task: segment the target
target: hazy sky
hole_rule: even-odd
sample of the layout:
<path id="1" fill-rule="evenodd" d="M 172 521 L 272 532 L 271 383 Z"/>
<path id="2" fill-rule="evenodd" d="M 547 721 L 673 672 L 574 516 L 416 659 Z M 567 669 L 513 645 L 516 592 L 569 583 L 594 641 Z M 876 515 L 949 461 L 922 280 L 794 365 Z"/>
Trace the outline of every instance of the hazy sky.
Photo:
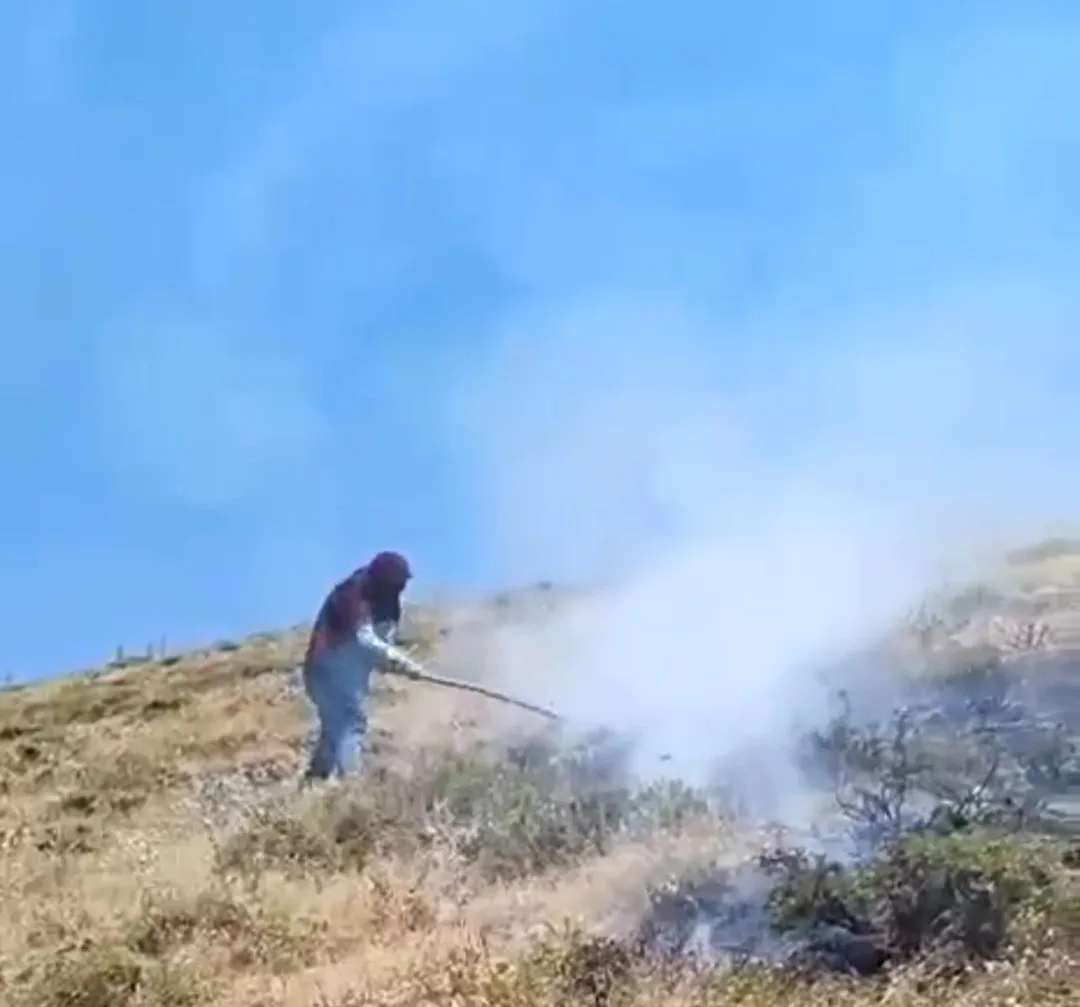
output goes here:
<path id="1" fill-rule="evenodd" d="M 921 515 L 969 510 L 978 521 L 1059 519 L 1075 515 L 1080 215 L 1080 5 L 1068 2 L 767 0 L 754 4 L 593 0 L 403 0 L 399 3 L 7 0 L 0 28 L 0 206 L 4 218 L 0 291 L 6 365 L 0 371 L 0 461 L 7 478 L 0 508 L 0 671 L 26 676 L 99 662 L 119 644 L 200 641 L 308 618 L 329 583 L 380 547 L 400 547 L 413 557 L 420 587 L 590 574 L 639 559 L 671 530 L 755 508 L 793 481 L 919 505 Z M 736 454 L 743 488 L 730 493 Z"/>

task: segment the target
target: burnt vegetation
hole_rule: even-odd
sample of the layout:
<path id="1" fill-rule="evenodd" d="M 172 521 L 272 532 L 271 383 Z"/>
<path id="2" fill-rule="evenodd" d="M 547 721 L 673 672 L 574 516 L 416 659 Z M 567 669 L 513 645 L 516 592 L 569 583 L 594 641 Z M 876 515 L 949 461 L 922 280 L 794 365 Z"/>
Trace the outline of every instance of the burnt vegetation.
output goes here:
<path id="1" fill-rule="evenodd" d="M 910 702 L 880 721 L 858 721 L 846 694 L 838 695 L 835 719 L 803 740 L 802 753 L 808 781 L 829 791 L 838 820 L 830 833 L 798 838 L 780 835 L 753 863 L 676 879 L 655 892 L 639 937 L 665 951 L 723 956 L 728 963 L 868 976 L 915 964 L 953 974 L 1056 942 L 1075 951 L 1077 902 L 1074 873 L 1080 849 L 1080 830 L 1073 801 L 1080 787 L 1080 749 L 1063 723 L 1024 704 L 1020 682 L 995 658 L 956 676 L 915 689 Z"/>

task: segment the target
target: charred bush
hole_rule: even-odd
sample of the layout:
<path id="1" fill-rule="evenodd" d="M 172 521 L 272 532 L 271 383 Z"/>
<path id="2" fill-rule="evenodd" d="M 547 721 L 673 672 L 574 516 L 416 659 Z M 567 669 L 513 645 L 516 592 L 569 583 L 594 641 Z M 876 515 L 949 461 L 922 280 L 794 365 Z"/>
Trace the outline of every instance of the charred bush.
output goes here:
<path id="1" fill-rule="evenodd" d="M 857 720 L 848 696 L 839 694 L 837 714 L 826 728 L 806 735 L 802 750 L 808 775 L 831 794 L 840 816 L 840 841 L 831 847 L 821 839 L 779 842 L 748 865 L 675 879 L 654 891 L 638 937 L 666 953 L 702 952 L 737 962 L 764 962 L 773 966 L 871 975 L 893 965 L 920 960 L 951 968 L 1004 955 L 1011 947 L 1021 922 L 1049 913 L 1060 879 L 1060 857 L 1049 856 L 1043 829 L 1047 807 L 1067 779 L 1076 743 L 1060 725 L 1024 706 L 1000 666 L 992 662 L 971 672 L 967 694 L 954 682 L 926 686 L 884 720 Z"/>
<path id="2" fill-rule="evenodd" d="M 1037 829 L 1052 801 L 1070 788 L 1078 756 L 1076 742 L 1062 724 L 1024 705 L 1017 696 L 1018 689 L 995 660 L 970 670 L 966 678 L 929 684 L 885 721 L 858 721 L 845 694 L 839 696 L 839 710 L 827 728 L 809 733 L 802 748 L 806 773 L 815 783 L 830 787 L 861 848 L 872 848 L 912 830 L 948 831 L 984 825 L 1006 830 Z"/>
<path id="3" fill-rule="evenodd" d="M 634 941 L 666 957 L 693 955 L 709 959 L 720 956 L 734 962 L 771 957 L 775 950 L 776 940 L 767 911 L 768 881 L 760 872 L 749 868 L 726 869 L 701 869 L 687 876 L 673 878 L 649 891 L 649 908 L 636 933 Z"/>
<path id="4" fill-rule="evenodd" d="M 635 936 L 660 953 L 703 955 L 737 965 L 750 963 L 870 976 L 890 965 L 931 958 L 949 967 L 999 957 L 1008 950 L 1016 923 L 1027 914 L 1051 909 L 1058 877 L 1044 853 L 1015 838 L 978 833 L 946 836 L 911 833 L 885 845 L 864 861 L 845 865 L 802 849 L 774 849 L 741 868 L 674 880 L 651 893 L 650 910 Z"/>

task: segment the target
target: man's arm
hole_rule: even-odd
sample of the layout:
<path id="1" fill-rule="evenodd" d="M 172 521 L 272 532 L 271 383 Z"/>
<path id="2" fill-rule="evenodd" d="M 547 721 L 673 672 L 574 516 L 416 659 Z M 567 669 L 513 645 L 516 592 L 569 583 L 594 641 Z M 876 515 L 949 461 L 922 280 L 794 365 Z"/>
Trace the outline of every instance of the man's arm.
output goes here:
<path id="1" fill-rule="evenodd" d="M 385 671 L 398 674 L 414 679 L 424 672 L 422 667 L 405 652 L 384 640 L 377 634 L 371 621 L 367 618 L 362 620 L 357 632 L 357 639 L 361 646 L 385 663 Z"/>
<path id="2" fill-rule="evenodd" d="M 340 619 L 342 624 L 356 627 L 356 638 L 359 645 L 383 665 L 382 670 L 414 678 L 422 672 L 422 667 L 404 652 L 379 636 L 375 629 L 371 607 L 364 597 L 361 577 L 355 576 L 342 583 L 332 596 L 331 603 L 334 612 Z"/>

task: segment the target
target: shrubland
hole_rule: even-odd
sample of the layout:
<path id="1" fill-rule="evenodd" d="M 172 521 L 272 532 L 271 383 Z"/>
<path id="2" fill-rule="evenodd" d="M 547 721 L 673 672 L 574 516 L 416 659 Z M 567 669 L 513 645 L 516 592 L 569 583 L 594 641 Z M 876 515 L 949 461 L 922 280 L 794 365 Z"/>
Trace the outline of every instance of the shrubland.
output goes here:
<path id="1" fill-rule="evenodd" d="M 915 673 L 896 704 L 870 718 L 840 690 L 831 718 L 795 740 L 798 779 L 817 809 L 794 823 L 748 815 L 722 772 L 700 784 L 634 775 L 631 742 L 614 732 L 498 728 L 495 711 L 463 698 L 439 718 L 449 729 L 417 740 L 421 687 L 383 684 L 374 702 L 375 749 L 359 781 L 300 792 L 295 788 L 308 717 L 292 672 L 303 638 L 298 631 L 110 668 L 74 679 L 6 691 L 0 699 L 3 877 L 0 913 L 0 999 L 12 1007 L 430 1004 L 553 1007 L 564 1005 L 789 1005 L 1073 1003 L 1080 985 L 1080 837 L 1072 804 L 1080 779 L 1077 736 L 1058 681 L 1049 707 L 1018 671 L 1015 648 L 985 649 Z M 416 645 L 434 659 L 443 636 L 430 612 Z M 1054 675 L 1072 675 L 1067 659 Z"/>

